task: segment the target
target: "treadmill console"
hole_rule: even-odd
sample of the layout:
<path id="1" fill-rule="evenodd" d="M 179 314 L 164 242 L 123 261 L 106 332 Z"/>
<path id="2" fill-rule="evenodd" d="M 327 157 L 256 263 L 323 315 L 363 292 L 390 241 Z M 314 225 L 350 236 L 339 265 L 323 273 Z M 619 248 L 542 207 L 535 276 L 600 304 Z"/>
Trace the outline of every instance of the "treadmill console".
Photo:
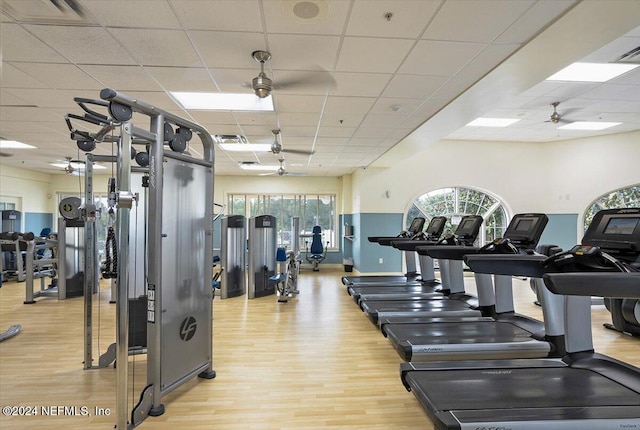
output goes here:
<path id="1" fill-rule="evenodd" d="M 446 235 L 439 243 L 441 245 L 460 245 L 471 246 L 476 240 L 483 222 L 483 218 L 478 215 L 466 215 L 468 216 L 463 216 L 458 226 L 453 234 Z"/>
<path id="2" fill-rule="evenodd" d="M 444 230 L 446 222 L 446 217 L 442 216 L 437 216 L 432 218 L 425 232 L 426 238 L 428 240 L 437 240 L 442 234 Z"/>
<path id="3" fill-rule="evenodd" d="M 585 245 L 598 246 L 607 252 L 623 260 L 632 262 L 637 260 L 640 255 L 640 208 L 627 208 L 625 209 L 612 209 L 599 211 L 594 217 L 587 230 L 581 243 Z"/>
<path id="4" fill-rule="evenodd" d="M 506 230 L 503 237 L 505 239 L 509 239 L 512 244 L 518 248 L 523 249 L 534 249 L 538 242 L 548 222 L 548 218 L 545 214 L 537 213 L 531 213 L 527 214 L 518 214 L 513 217 Z"/>
<path id="5" fill-rule="evenodd" d="M 414 236 L 420 233 L 422 230 L 424 226 L 426 219 L 422 217 L 418 217 L 414 218 L 409 228 L 406 233 L 407 236 L 410 237 Z"/>

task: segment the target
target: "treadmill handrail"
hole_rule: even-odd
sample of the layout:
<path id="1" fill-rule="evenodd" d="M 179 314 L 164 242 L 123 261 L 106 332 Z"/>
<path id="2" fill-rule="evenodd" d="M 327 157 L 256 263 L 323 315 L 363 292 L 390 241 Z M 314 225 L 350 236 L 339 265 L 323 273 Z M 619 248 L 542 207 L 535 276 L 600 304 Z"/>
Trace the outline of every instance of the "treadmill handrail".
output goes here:
<path id="1" fill-rule="evenodd" d="M 490 274 L 520 276 L 539 278 L 551 269 L 543 267 L 541 263 L 546 260 L 547 256 L 540 254 L 471 254 L 464 257 L 465 263 L 470 267 L 473 272 Z"/>
<path id="2" fill-rule="evenodd" d="M 599 272 L 595 273 L 585 272 L 577 272 L 573 273 L 550 273 L 543 276 L 544 283 L 552 293 L 561 295 L 584 296 L 593 296 L 611 298 L 640 298 L 640 272 Z"/>

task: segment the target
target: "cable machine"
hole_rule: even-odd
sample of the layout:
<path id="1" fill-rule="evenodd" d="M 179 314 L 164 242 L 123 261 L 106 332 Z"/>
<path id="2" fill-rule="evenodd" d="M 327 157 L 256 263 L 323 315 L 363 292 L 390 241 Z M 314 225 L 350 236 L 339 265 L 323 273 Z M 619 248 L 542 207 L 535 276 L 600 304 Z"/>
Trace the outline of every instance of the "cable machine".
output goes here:
<path id="1" fill-rule="evenodd" d="M 132 144 L 140 143 L 146 146 L 143 158 L 148 158 L 149 174 L 146 253 L 148 261 L 146 287 L 148 299 L 147 314 L 147 386 L 142 390 L 138 404 L 132 409 L 130 423 L 127 399 L 129 300 L 117 300 L 116 321 L 116 343 L 117 375 L 116 410 L 118 430 L 138 426 L 148 415 L 157 416 L 164 413 L 163 396 L 196 376 L 206 379 L 215 378 L 215 372 L 212 368 L 212 285 L 214 149 L 210 133 L 197 124 L 111 89 L 104 89 L 99 93 L 102 100 L 74 99 L 85 112 L 84 116 L 68 114 L 66 118 L 72 136 L 79 148 L 88 152 L 112 133 L 117 132 L 117 171 L 116 185 L 118 262 L 117 271 L 117 298 L 128 298 L 128 287 L 133 274 L 130 260 L 131 212 L 135 199 L 131 184 L 131 164 Z M 86 121 L 101 127 L 97 133 L 78 131 L 70 124 L 70 118 Z M 194 132 L 202 141 L 202 156 L 198 157 L 186 151 Z M 149 130 L 136 127 L 131 121 L 134 112 L 151 119 Z M 108 109 L 108 116 L 89 108 L 87 103 Z"/>

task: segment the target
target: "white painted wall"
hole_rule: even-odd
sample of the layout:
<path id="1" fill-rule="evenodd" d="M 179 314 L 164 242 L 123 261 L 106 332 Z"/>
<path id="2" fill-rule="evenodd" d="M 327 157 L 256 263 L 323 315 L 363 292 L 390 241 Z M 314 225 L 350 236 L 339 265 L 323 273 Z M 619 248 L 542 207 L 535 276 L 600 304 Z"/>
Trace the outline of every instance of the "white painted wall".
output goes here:
<path id="1" fill-rule="evenodd" d="M 550 213 L 582 213 L 590 202 L 607 191 L 634 184 L 640 183 L 640 132 L 631 132 L 576 140 L 542 143 L 457 141 L 441 141 L 395 167 L 389 168 L 361 169 L 354 173 L 352 183 L 354 205 L 360 205 L 354 212 L 371 213 L 404 213 L 414 198 L 428 191 L 447 186 L 465 186 L 490 191 L 503 199 L 513 213 L 535 211 Z M 385 191 L 390 191 L 387 199 Z"/>

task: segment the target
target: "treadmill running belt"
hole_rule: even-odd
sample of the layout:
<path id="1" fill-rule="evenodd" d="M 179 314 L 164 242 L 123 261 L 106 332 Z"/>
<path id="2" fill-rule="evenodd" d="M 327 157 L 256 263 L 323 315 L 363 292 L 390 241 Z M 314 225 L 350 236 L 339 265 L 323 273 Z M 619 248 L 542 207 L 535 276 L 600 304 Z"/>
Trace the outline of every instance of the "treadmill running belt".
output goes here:
<path id="1" fill-rule="evenodd" d="M 409 345 L 446 344 L 464 344 L 510 342 L 525 342 L 531 340 L 531 333 L 512 324 L 496 322 L 484 322 L 476 323 L 468 322 L 463 324 L 457 323 L 441 323 L 387 325 L 385 329 L 388 337 L 396 342 L 406 341 Z"/>
<path id="2" fill-rule="evenodd" d="M 468 370 L 440 370 L 416 372 L 409 372 L 405 377 L 407 382 L 422 405 L 429 411 L 479 411 L 500 410 L 509 415 L 514 409 L 513 418 L 518 419 L 516 410 L 529 410 L 529 415 L 539 415 L 541 419 L 555 419 L 551 415 L 550 408 L 562 413 L 563 408 L 588 408 L 602 406 L 633 406 L 636 411 L 636 416 L 640 418 L 640 394 L 620 385 L 601 375 L 588 370 L 567 367 L 545 368 L 530 368 L 491 368 Z M 509 420 L 509 416 L 500 416 L 499 420 Z M 492 420 L 497 421 L 498 417 L 494 415 Z"/>

